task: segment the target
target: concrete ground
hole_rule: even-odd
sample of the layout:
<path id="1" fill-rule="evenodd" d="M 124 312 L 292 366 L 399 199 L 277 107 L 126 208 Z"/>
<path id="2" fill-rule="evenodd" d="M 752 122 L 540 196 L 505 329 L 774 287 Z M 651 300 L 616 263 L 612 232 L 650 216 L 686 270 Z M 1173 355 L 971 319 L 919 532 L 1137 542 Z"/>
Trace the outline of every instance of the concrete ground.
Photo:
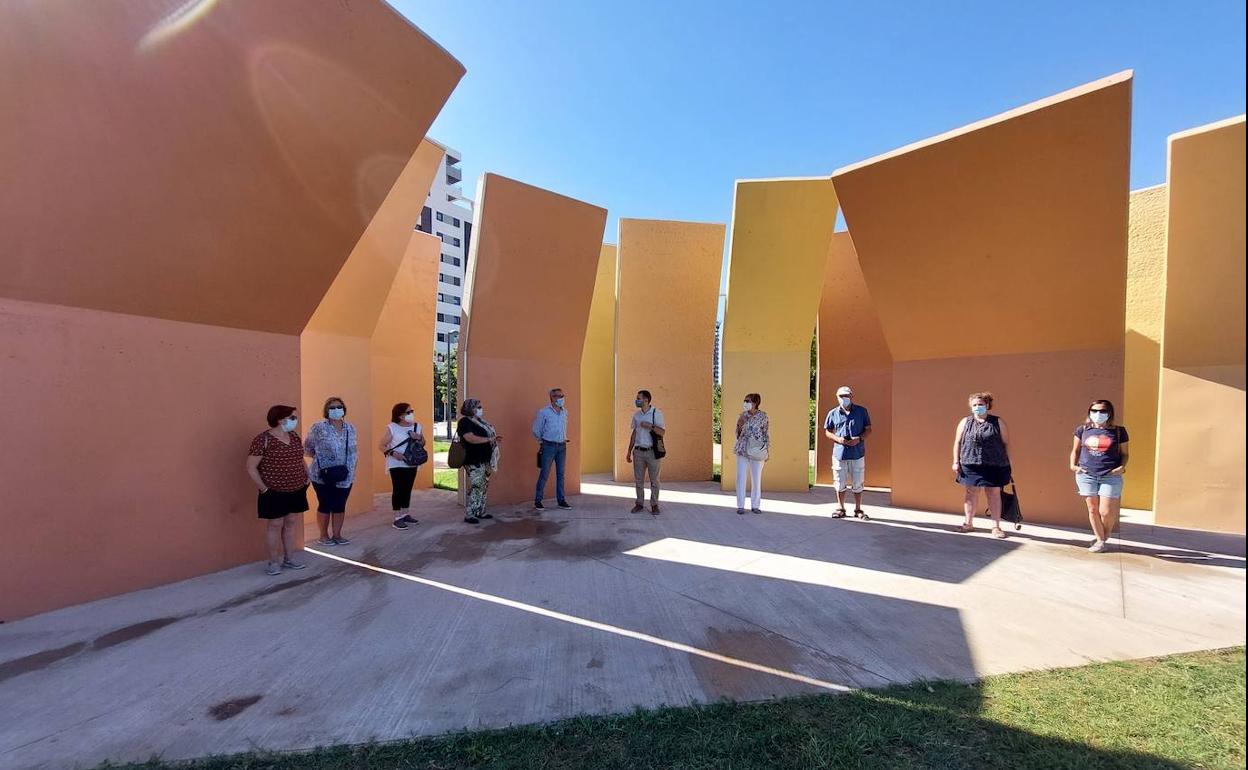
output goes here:
<path id="1" fill-rule="evenodd" d="M 570 511 L 548 510 L 540 518 L 524 506 L 495 506 L 495 521 L 467 526 L 448 492 L 422 492 L 414 506 L 422 523 L 406 532 L 391 529 L 385 510 L 348 520 L 350 545 L 307 552 L 308 569 L 268 578 L 256 564 L 0 625 L 0 767 L 90 767 L 104 760 L 176 759 L 257 749 L 295 749 L 529 723 L 650 706 L 834 691 L 928 678 L 959 678 L 1238 645 L 1245 642 L 1245 540 L 1128 524 L 1113 554 L 1088 554 L 1088 533 L 1030 525 L 1006 541 L 955 533 L 956 517 L 890 508 L 884 495 L 870 496 L 871 522 L 829 519 L 828 490 L 766 498 L 764 515 L 735 515 L 735 503 L 710 484 L 671 484 L 661 516 L 629 515 L 632 489 L 593 478 Z"/>

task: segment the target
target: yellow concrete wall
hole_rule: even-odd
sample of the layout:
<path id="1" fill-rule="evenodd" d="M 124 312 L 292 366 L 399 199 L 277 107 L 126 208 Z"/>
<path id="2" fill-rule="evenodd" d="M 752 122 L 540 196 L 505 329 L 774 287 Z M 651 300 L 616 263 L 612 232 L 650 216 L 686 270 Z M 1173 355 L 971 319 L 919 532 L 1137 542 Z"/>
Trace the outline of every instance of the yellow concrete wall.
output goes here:
<path id="1" fill-rule="evenodd" d="M 301 407 L 304 431 L 316 420 L 322 419 L 324 401 L 332 395 L 343 399 L 357 429 L 361 449 L 356 472 L 357 486 L 348 500 L 347 513 L 361 513 L 372 509 L 371 489 L 380 453 L 363 449 L 374 447 L 381 424 L 374 424 L 371 341 L 391 288 L 404 258 L 444 150 L 426 139 L 410 158 L 321 301 L 300 338 L 301 382 Z M 431 344 L 412 342 L 412 351 L 427 350 L 431 361 Z M 424 300 L 432 308 L 436 296 L 432 292 Z M 315 518 L 315 509 L 309 511 L 308 518 Z"/>
<path id="2" fill-rule="evenodd" d="M 1245 533 L 1245 120 L 1243 116 L 1172 136 L 1169 143 L 1167 265 L 1155 493 L 1155 520 L 1160 525 Z"/>
<path id="3" fill-rule="evenodd" d="M 368 449 L 374 459 L 371 486 L 361 480 L 359 494 L 388 493 L 391 489 L 391 481 L 380 453 L 375 447 L 383 434 L 382 429 L 390 420 L 392 405 L 401 402 L 411 403 L 430 443 L 433 432 L 433 335 L 441 245 L 440 238 L 421 232 L 414 232 L 385 302 L 370 343 L 372 415 L 368 424 L 374 433 Z M 416 481 L 417 488 L 431 488 L 433 480 L 433 462 L 420 467 Z"/>
<path id="4" fill-rule="evenodd" d="M 615 326 L 617 249 L 615 245 L 603 244 L 600 255 L 581 365 L 581 402 L 577 406 L 581 415 L 582 461 L 582 474 L 611 473 L 613 468 L 614 428 Z"/>
<path id="5" fill-rule="evenodd" d="M 804 491 L 808 490 L 809 456 L 808 406 L 810 385 L 810 346 L 819 311 L 823 275 L 837 212 L 836 195 L 829 177 L 805 179 L 743 180 L 736 182 L 731 234 L 727 298 L 721 344 L 721 371 L 723 414 L 723 467 L 721 489 L 735 491 L 734 429 L 745 394 L 759 393 L 769 419 L 771 448 L 763 476 L 763 489 L 771 491 Z"/>
<path id="6" fill-rule="evenodd" d="M 479 202 L 464 294 L 463 319 L 459 351 L 460 360 L 459 403 L 470 397 L 483 401 L 487 420 L 494 424 L 503 440 L 499 469 L 491 481 L 488 496 L 490 504 L 532 503 L 537 473 L 535 458 L 538 445 L 530 431 L 536 412 L 549 403 L 549 388 L 564 388 L 570 411 L 566 492 L 579 495 L 581 459 L 579 406 L 582 357 L 606 219 L 605 209 L 494 174 L 485 174 L 478 188 Z M 553 473 L 548 493 L 553 495 Z"/>
<path id="7" fill-rule="evenodd" d="M 1167 189 L 1164 184 L 1131 193 L 1130 199 L 1126 304 L 1126 335 L 1124 357 L 1124 396 L 1118 418 L 1119 423 L 1130 427 L 1130 471 L 1124 477 L 1123 505 L 1130 508 L 1151 509 L 1153 504 L 1156 434 L 1165 294 Z"/>
<path id="8" fill-rule="evenodd" d="M 827 412 L 839 405 L 835 390 L 844 384 L 853 388 L 856 402 L 868 409 L 872 422 L 872 433 L 866 440 L 866 484 L 877 487 L 891 487 L 891 444 L 893 363 L 879 318 L 864 280 L 850 233 L 840 232 L 833 235 L 828 249 L 819 317 L 819 343 L 816 483 L 827 484 L 833 483 L 831 466 L 833 443 L 825 437 L 822 425 Z"/>
<path id="9" fill-rule="evenodd" d="M 963 495 L 951 481 L 951 441 L 957 422 L 967 414 L 966 395 L 986 389 L 1000 396 L 995 411 L 1011 425 L 1012 459 L 1027 518 L 1037 522 L 1086 526 L 1086 511 L 1076 494 L 1067 462 L 1072 433 L 1093 398 L 1122 399 L 1132 73 L 1124 72 L 835 172 L 832 178 L 894 361 L 892 463 L 892 501 L 903 506 L 958 513 Z"/>
<path id="10" fill-rule="evenodd" d="M 708 481 L 712 474 L 712 360 L 717 306 L 725 236 L 725 225 L 657 220 L 621 219 L 619 224 L 617 297 L 614 478 L 621 481 L 633 480 L 633 468 L 623 460 L 630 434 L 634 395 L 639 389 L 649 390 L 665 417 L 668 455 L 663 462 L 662 479 Z"/>

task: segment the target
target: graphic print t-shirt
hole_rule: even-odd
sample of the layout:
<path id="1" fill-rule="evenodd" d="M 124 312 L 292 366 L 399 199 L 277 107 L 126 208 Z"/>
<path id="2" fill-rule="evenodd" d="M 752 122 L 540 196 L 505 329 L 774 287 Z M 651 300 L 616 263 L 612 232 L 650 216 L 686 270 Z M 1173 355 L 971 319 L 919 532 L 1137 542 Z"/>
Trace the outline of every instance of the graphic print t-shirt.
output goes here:
<path id="1" fill-rule="evenodd" d="M 1127 430 L 1121 426 L 1101 428 L 1086 425 L 1082 425 L 1075 429 L 1074 435 L 1079 438 L 1081 446 L 1078 465 L 1094 476 L 1104 475 L 1121 465 L 1121 445 L 1129 440 Z"/>

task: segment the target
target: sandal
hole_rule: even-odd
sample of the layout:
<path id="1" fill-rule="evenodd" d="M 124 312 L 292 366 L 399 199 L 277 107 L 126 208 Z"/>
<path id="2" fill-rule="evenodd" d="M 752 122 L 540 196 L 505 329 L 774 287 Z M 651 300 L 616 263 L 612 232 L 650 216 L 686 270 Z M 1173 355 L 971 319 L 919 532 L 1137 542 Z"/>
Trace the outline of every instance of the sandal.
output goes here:
<path id="1" fill-rule="evenodd" d="M 861 509 L 854 509 L 854 517 L 865 521 L 869 521 L 870 517 Z"/>
<path id="2" fill-rule="evenodd" d="M 992 530 L 992 534 L 995 538 L 1000 539 L 1005 539 L 1007 536 L 1003 529 L 999 527 L 994 527 Z"/>
<path id="3" fill-rule="evenodd" d="M 958 527 L 957 532 L 962 533 L 969 533 L 974 531 L 975 529 L 973 524 L 965 523 Z"/>
<path id="4" fill-rule="evenodd" d="M 837 508 L 834 512 L 830 518 L 837 519 L 846 518 L 846 510 L 843 508 Z"/>

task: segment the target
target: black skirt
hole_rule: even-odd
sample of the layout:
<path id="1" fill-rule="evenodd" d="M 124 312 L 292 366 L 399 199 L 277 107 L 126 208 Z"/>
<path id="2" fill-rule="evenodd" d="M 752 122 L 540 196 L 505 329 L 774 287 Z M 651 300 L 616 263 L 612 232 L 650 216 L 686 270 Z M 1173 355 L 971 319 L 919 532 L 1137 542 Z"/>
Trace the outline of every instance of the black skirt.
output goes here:
<path id="1" fill-rule="evenodd" d="M 1009 483 L 1012 476 L 1012 466 L 1002 466 L 978 464 L 962 465 L 958 477 L 958 482 L 967 487 L 1004 487 Z"/>
<path id="2" fill-rule="evenodd" d="M 258 495 L 258 517 L 262 519 L 278 519 L 293 513 L 300 513 L 308 511 L 309 507 L 307 499 L 307 486 L 299 490 L 293 491 L 280 491 L 271 489 Z"/>

